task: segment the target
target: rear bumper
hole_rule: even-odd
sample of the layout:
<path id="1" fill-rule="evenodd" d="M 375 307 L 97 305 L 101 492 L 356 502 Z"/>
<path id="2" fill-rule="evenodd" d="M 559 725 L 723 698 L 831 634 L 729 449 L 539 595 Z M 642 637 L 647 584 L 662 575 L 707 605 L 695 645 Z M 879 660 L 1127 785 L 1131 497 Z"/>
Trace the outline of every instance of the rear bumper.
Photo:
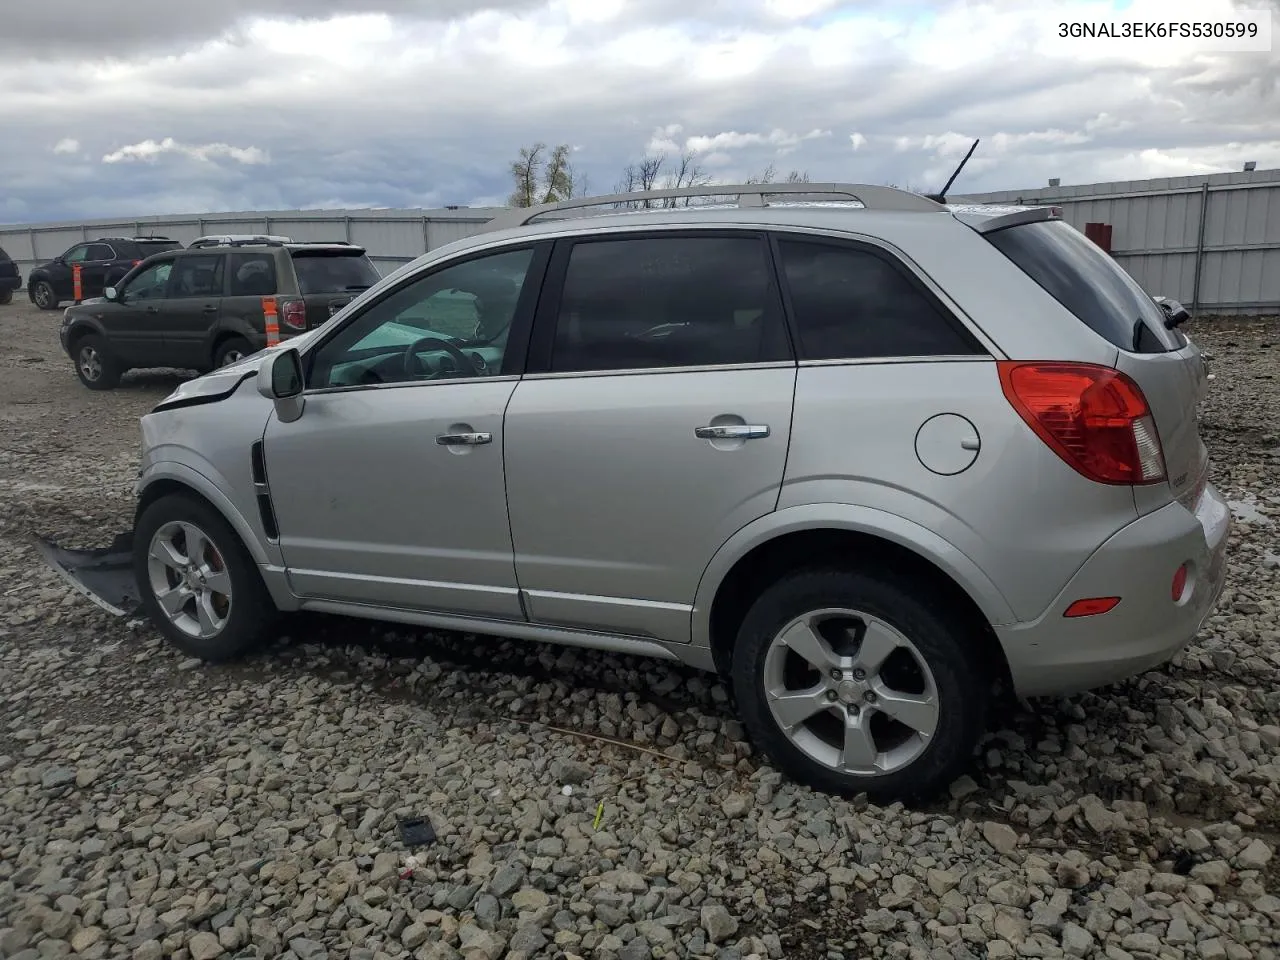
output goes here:
<path id="1" fill-rule="evenodd" d="M 1208 484 L 1193 513 L 1176 502 L 1140 518 L 1117 532 L 1087 560 L 1046 612 L 1038 620 L 994 628 L 1008 659 L 1015 690 L 1019 696 L 1063 695 L 1103 686 L 1135 675 L 1166 662 L 1193 639 L 1218 602 L 1226 577 L 1225 552 L 1231 525 L 1231 513 L 1215 486 Z M 1078 599 L 1120 596 L 1120 603 L 1104 615 L 1064 618 L 1065 610 Z M 1186 561 L 1190 569 L 1182 599 L 1174 603 L 1170 589 L 1176 569 Z"/>
<path id="2" fill-rule="evenodd" d="M 0 276 L 0 292 L 9 292 L 16 291 L 22 287 L 22 279 L 18 276 Z"/>

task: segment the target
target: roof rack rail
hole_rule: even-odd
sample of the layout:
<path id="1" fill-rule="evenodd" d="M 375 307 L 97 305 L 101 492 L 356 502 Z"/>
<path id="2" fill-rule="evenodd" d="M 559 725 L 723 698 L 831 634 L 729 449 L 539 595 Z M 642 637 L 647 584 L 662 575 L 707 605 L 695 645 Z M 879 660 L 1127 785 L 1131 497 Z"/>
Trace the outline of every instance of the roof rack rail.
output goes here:
<path id="1" fill-rule="evenodd" d="M 767 183 L 763 184 L 736 184 L 658 189 L 577 199 L 506 210 L 487 222 L 488 230 L 499 230 L 528 225 L 538 217 L 551 212 L 642 201 L 697 197 L 736 197 L 738 208 L 764 208 L 763 196 L 781 195 L 841 197 L 860 201 L 866 208 L 884 211 L 915 212 L 945 212 L 945 206 L 918 194 L 887 186 L 847 183 Z"/>
<path id="2" fill-rule="evenodd" d="M 288 237 L 276 235 L 229 235 L 210 235 L 201 237 L 192 241 L 187 245 L 187 249 L 226 246 L 262 245 L 279 246 L 293 241 Z"/>

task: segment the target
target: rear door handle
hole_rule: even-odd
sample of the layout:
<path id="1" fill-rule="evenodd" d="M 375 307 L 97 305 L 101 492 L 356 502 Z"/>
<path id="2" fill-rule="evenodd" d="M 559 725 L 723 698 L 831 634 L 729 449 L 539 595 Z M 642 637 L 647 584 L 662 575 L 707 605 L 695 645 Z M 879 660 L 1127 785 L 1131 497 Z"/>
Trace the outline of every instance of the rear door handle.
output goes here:
<path id="1" fill-rule="evenodd" d="M 157 307 L 152 306 L 148 306 L 145 312 L 149 314 L 156 314 L 159 312 Z"/>
<path id="2" fill-rule="evenodd" d="M 436 444 L 447 446 L 456 446 L 488 444 L 492 441 L 492 434 L 488 432 L 471 432 L 467 433 L 443 434 L 436 437 Z"/>
<path id="3" fill-rule="evenodd" d="M 725 425 L 710 425 L 697 427 L 694 432 L 697 437 L 705 439 L 746 439 L 765 438 L 769 436 L 771 431 L 769 425 L 733 424 Z"/>
<path id="4" fill-rule="evenodd" d="M 202 308 L 204 313 L 216 313 L 218 310 L 218 305 L 206 305 Z"/>

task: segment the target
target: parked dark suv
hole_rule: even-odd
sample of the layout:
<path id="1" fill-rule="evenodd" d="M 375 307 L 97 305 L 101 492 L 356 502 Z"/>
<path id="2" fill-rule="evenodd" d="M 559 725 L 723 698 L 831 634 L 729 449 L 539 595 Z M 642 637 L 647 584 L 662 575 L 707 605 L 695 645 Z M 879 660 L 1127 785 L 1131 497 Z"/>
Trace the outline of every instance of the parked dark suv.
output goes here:
<path id="1" fill-rule="evenodd" d="M 207 371 L 244 358 L 268 345 L 264 298 L 275 297 L 279 335 L 283 340 L 317 326 L 380 278 L 364 248 L 343 242 L 286 242 L 251 239 L 155 254 L 129 272 L 116 286 L 106 289 L 102 298 L 67 308 L 60 333 L 61 344 L 75 364 L 78 376 L 90 389 L 112 389 L 127 369 L 161 367 Z"/>
<path id="2" fill-rule="evenodd" d="M 20 274 L 16 264 L 2 248 L 0 248 L 0 305 L 9 304 L 12 300 L 14 292 L 20 288 L 22 283 Z"/>
<path id="3" fill-rule="evenodd" d="M 54 310 L 64 301 L 74 299 L 74 265 L 81 266 L 81 299 L 103 296 L 105 289 L 116 283 L 134 267 L 151 255 L 183 247 L 180 242 L 164 237 L 101 237 L 94 240 L 77 243 L 62 254 L 32 269 L 27 281 L 28 297 L 41 309 Z"/>

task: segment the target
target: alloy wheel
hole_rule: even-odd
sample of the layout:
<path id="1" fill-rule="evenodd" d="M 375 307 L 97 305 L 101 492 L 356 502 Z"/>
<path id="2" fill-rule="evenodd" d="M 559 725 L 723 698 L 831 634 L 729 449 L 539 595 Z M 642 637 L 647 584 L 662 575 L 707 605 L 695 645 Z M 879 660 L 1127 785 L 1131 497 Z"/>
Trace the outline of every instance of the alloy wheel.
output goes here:
<path id="1" fill-rule="evenodd" d="M 194 638 L 209 639 L 218 635 L 226 625 L 231 612 L 232 584 L 223 556 L 211 539 L 197 525 L 184 521 L 171 521 L 162 525 L 152 537 L 147 560 L 150 587 L 161 610 L 177 629 Z"/>

